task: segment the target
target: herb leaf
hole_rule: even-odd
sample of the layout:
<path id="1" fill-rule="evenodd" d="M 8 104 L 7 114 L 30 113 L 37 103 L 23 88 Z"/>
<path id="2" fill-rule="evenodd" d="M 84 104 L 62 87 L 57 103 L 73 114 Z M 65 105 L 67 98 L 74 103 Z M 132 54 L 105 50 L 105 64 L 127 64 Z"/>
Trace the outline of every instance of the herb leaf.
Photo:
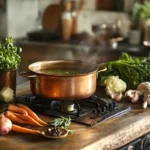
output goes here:
<path id="1" fill-rule="evenodd" d="M 68 128 L 71 123 L 71 118 L 70 117 L 68 118 L 61 116 L 60 117 L 53 120 L 52 122 L 52 126 L 53 126 L 57 128 L 58 127 L 62 127 L 66 129 Z"/>

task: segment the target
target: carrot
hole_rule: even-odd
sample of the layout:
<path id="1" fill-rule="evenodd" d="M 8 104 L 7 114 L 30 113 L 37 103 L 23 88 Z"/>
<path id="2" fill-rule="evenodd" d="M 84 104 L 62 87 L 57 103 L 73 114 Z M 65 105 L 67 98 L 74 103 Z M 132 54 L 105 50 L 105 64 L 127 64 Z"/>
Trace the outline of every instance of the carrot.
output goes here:
<path id="1" fill-rule="evenodd" d="M 10 111 L 22 114 L 27 115 L 28 115 L 27 111 L 13 104 L 9 104 L 7 110 Z"/>
<path id="2" fill-rule="evenodd" d="M 8 118 L 13 122 L 15 123 L 26 124 L 27 122 L 21 119 L 16 117 L 14 114 L 9 111 L 6 111 L 4 115 Z"/>
<path id="3" fill-rule="evenodd" d="M 12 125 L 12 131 L 23 133 L 36 134 L 40 134 L 42 133 L 38 130 L 35 130 L 23 127 L 13 124 Z"/>
<path id="4" fill-rule="evenodd" d="M 20 119 L 26 122 L 26 124 L 28 124 L 38 126 L 44 126 L 42 125 L 29 116 L 20 114 L 14 112 L 10 112 L 19 119 Z"/>
<path id="5" fill-rule="evenodd" d="M 30 108 L 22 104 L 19 104 L 18 102 L 17 106 L 27 111 L 28 115 L 38 122 L 43 125 L 47 125 L 47 123 L 39 118 Z"/>

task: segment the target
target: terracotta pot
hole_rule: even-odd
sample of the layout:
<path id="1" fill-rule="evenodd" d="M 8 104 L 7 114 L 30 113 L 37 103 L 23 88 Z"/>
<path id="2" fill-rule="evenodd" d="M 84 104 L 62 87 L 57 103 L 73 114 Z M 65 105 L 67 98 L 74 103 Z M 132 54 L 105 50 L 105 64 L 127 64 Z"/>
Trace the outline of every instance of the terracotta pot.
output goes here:
<path id="1" fill-rule="evenodd" d="M 99 67 L 97 65 L 89 63 L 76 60 L 70 61 L 72 60 L 58 60 L 56 61 L 42 61 L 31 64 L 28 68 L 29 68 L 30 72 L 21 72 L 21 75 L 30 79 L 30 87 L 33 94 L 38 96 L 52 99 L 65 100 L 78 100 L 87 98 L 91 96 L 95 93 L 96 89 L 96 85 L 97 73 L 100 72 L 104 71 L 107 69 L 103 66 Z M 58 76 L 60 75 L 48 75 L 43 73 L 39 73 L 38 70 L 41 69 L 69 69 L 80 70 L 81 73 L 74 75 Z"/>
<path id="2" fill-rule="evenodd" d="M 16 96 L 16 70 L 14 69 L 3 69 L 1 70 L 0 68 L 0 91 L 3 87 L 7 87 L 7 86 L 13 89 L 14 91 L 14 96 Z"/>

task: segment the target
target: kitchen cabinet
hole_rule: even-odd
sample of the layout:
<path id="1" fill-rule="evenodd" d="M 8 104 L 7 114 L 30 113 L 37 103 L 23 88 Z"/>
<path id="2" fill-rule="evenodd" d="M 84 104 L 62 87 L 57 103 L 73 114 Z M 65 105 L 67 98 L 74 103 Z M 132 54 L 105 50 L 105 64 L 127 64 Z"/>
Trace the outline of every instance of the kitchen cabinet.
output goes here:
<path id="1" fill-rule="evenodd" d="M 110 11 L 125 12 L 130 12 L 131 9 L 134 3 L 137 2 L 143 3 L 145 1 L 143 0 L 95 0 L 96 2 L 95 1 L 96 5 L 96 10 L 103 11 L 103 10 L 106 11 Z"/>
<path id="2" fill-rule="evenodd" d="M 113 0 L 96 0 L 96 10 L 102 10 L 109 11 L 113 11 Z"/>

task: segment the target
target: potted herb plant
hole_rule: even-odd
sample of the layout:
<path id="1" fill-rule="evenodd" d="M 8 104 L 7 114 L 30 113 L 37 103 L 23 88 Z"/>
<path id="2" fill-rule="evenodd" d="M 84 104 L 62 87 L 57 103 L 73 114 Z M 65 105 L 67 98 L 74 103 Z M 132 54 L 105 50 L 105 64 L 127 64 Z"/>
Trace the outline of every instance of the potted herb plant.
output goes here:
<path id="1" fill-rule="evenodd" d="M 16 91 L 16 72 L 19 65 L 21 61 L 21 58 L 19 54 L 22 50 L 22 49 L 14 45 L 14 42 L 12 38 L 8 37 L 9 38 L 6 38 L 4 42 L 0 42 L 0 98 L 7 102 L 13 99 L 11 98 L 14 97 L 15 97 Z"/>
<path id="2" fill-rule="evenodd" d="M 142 3 L 137 2 L 135 3 L 134 4 L 132 8 L 130 16 L 131 20 L 131 29 L 129 35 L 129 43 L 130 41 L 132 45 L 132 43 L 135 44 L 139 44 L 141 37 L 141 31 L 143 28 L 144 23 L 145 25 L 146 20 L 150 18 L 150 2 L 146 2 Z"/>

